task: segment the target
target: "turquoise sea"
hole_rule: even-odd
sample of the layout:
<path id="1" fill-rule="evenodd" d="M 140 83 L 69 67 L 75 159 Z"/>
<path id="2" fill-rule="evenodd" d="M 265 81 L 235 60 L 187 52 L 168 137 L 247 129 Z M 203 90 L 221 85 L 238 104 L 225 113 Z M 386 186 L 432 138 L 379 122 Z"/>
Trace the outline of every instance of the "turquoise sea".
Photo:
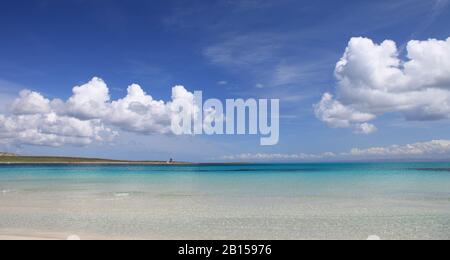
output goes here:
<path id="1" fill-rule="evenodd" d="M 65 238 L 73 234 L 83 239 L 365 239 L 373 234 L 383 239 L 450 239 L 450 163 L 340 163 L 336 164 L 276 164 L 193 166 L 84 166 L 21 165 L 0 166 L 0 238 Z"/>

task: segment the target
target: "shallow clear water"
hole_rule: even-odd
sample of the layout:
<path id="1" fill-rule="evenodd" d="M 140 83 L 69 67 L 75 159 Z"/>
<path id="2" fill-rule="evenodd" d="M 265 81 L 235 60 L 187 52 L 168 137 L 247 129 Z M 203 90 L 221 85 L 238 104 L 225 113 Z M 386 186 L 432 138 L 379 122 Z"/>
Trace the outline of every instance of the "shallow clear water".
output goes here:
<path id="1" fill-rule="evenodd" d="M 450 239 L 450 163 L 354 164 L 297 164 L 196 166 L 0 166 L 0 236 L 47 236 L 60 238 L 74 234 L 87 238 L 171 239 L 365 239 L 370 235 L 377 235 L 384 239 Z"/>

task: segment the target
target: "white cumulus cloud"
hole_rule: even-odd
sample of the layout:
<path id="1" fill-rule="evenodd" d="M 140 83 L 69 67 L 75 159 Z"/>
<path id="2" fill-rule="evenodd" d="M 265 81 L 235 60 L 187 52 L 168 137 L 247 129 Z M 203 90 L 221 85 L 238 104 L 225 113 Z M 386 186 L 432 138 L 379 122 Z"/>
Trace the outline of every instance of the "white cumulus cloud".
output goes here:
<path id="1" fill-rule="evenodd" d="M 108 85 L 101 79 L 96 77 L 87 83 L 73 88 L 73 95 L 66 101 L 55 99 L 51 100 L 46 98 L 39 93 L 28 90 L 21 91 L 19 97 L 13 102 L 9 113 L 0 115 L 0 144 L 58 146 L 67 145 L 86 145 L 98 141 L 110 140 L 118 135 L 118 130 L 144 134 L 170 134 L 172 117 L 177 116 L 176 103 L 181 102 L 194 103 L 194 95 L 181 86 L 175 86 L 172 90 L 172 100 L 168 102 L 155 100 L 152 96 L 147 94 L 139 85 L 133 84 L 129 86 L 127 95 L 123 99 L 111 100 Z M 196 112 L 193 104 L 191 113 Z"/>
<path id="2" fill-rule="evenodd" d="M 319 103 L 314 106 L 317 117 L 332 127 L 345 128 L 352 128 L 359 133 L 373 133 L 377 128 L 369 122 L 386 113 L 401 113 L 405 119 L 419 121 L 440 120 L 450 118 L 450 39 L 444 40 L 410 41 L 407 45 L 407 59 L 401 58 L 395 42 L 388 40 L 378 44 L 367 38 L 352 38 L 341 60 L 337 63 L 335 71 L 337 82 L 336 94 L 325 93 Z"/>
<path id="3" fill-rule="evenodd" d="M 27 90 L 25 90 L 20 92 L 20 98 L 15 100 L 12 106 L 14 114 L 19 114 L 24 115 L 26 114 L 49 113 L 51 109 L 49 100 L 44 98 L 41 94 Z"/>
<path id="4" fill-rule="evenodd" d="M 77 86 L 73 88 L 73 95 L 69 99 L 66 104 L 65 108 L 67 113 L 75 117 L 88 119 L 99 118 L 103 117 L 111 111 L 109 111 L 108 102 L 110 101 L 109 90 L 105 82 L 102 79 L 94 77 L 90 82 L 81 86 Z"/>
<path id="5" fill-rule="evenodd" d="M 98 121 L 83 121 L 72 117 L 59 116 L 53 112 L 46 114 L 22 115 L 14 115 L 8 116 L 0 115 L 0 143 L 5 144 L 24 145 L 61 146 L 66 144 L 77 145 L 86 145 L 96 141 L 101 141 L 106 137 L 116 135 L 113 131 L 105 127 Z"/>

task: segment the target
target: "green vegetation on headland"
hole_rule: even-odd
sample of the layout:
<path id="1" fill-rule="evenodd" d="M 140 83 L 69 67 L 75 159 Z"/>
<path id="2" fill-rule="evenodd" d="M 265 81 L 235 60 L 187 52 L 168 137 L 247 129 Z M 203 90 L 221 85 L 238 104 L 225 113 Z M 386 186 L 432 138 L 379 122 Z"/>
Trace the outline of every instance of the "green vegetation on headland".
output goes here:
<path id="1" fill-rule="evenodd" d="M 61 157 L 54 157 L 32 156 L 0 156 L 0 164 L 112 164 L 118 164 L 141 165 L 186 165 L 190 163 L 178 162 L 152 161 L 134 161 L 116 160 L 112 160 L 92 158 Z"/>

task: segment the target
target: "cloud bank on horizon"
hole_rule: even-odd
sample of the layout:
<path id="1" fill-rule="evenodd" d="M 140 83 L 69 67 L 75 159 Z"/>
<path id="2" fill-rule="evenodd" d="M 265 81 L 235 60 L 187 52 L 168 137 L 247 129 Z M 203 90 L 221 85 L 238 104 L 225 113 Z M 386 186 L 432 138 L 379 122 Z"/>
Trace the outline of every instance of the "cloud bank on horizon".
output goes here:
<path id="1" fill-rule="evenodd" d="M 352 38 L 343 56 L 336 66 L 335 73 L 337 80 L 336 94 L 325 93 L 319 103 L 314 106 L 316 117 L 335 128 L 353 128 L 356 133 L 370 134 L 378 129 L 371 121 L 382 115 L 390 113 L 401 113 L 406 120 L 415 121 L 432 121 L 450 118 L 450 38 L 444 40 L 410 41 L 407 45 L 407 59 L 402 59 L 395 42 L 388 39 L 379 45 L 368 38 Z"/>
<path id="2" fill-rule="evenodd" d="M 21 91 L 19 97 L 12 104 L 10 114 L 6 115 L 0 114 L 0 144 L 51 146 L 57 147 L 67 145 L 87 145 L 95 142 L 110 141 L 119 134 L 119 130 L 145 134 L 167 134 L 171 132 L 171 116 L 176 116 L 174 103 L 184 100 L 188 102 L 193 102 L 194 95 L 181 86 L 172 87 L 172 101 L 168 102 L 154 100 L 152 96 L 146 94 L 139 85 L 134 84 L 128 87 L 128 95 L 122 99 L 111 100 L 108 87 L 102 79 L 96 77 L 87 83 L 73 88 L 73 95 L 66 101 L 58 99 L 49 100 L 39 93 L 28 90 Z"/>
<path id="3" fill-rule="evenodd" d="M 252 161 L 256 160 L 267 161 L 309 161 L 332 160 L 366 159 L 381 159 L 404 158 L 410 158 L 414 157 L 421 158 L 429 156 L 435 159 L 444 159 L 442 158 L 436 158 L 436 156 L 442 156 L 446 157 L 450 155 L 450 140 L 434 140 L 427 142 L 422 142 L 404 145 L 395 145 L 383 147 L 373 147 L 364 149 L 358 148 L 353 148 L 350 152 L 340 153 L 327 152 L 320 154 L 304 154 L 306 153 L 296 154 L 270 153 L 247 153 L 234 155 L 224 156 L 218 159 L 228 161 Z"/>

